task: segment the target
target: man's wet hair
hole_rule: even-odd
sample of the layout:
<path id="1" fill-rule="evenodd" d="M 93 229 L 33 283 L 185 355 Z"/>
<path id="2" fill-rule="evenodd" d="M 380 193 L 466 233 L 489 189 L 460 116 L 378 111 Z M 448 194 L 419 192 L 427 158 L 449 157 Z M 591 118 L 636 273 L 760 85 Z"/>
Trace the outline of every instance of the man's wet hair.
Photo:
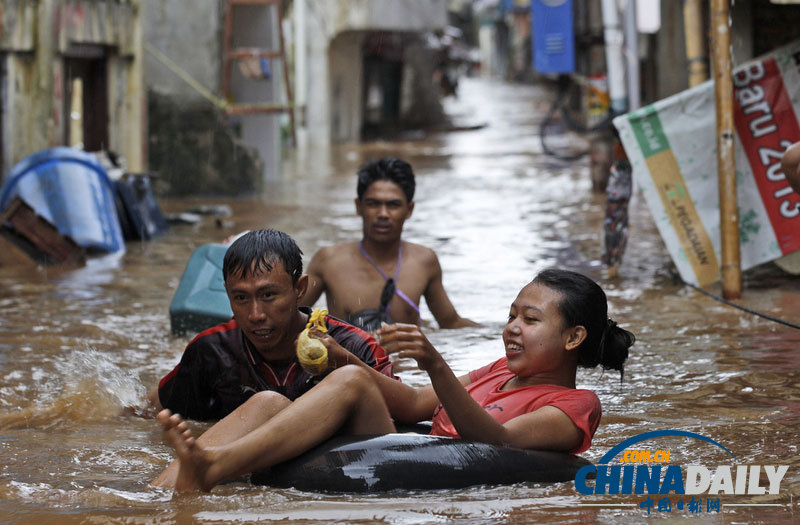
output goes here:
<path id="1" fill-rule="evenodd" d="M 405 195 L 408 203 L 412 202 L 415 191 L 415 177 L 411 165 L 403 160 L 391 157 L 384 157 L 366 164 L 361 167 L 357 175 L 358 179 L 357 186 L 357 196 L 360 201 L 371 184 L 379 180 L 388 180 L 395 183 L 401 188 Z"/>
<path id="2" fill-rule="evenodd" d="M 578 348 L 578 364 L 585 368 L 594 368 L 599 364 L 605 369 L 613 369 L 624 373 L 624 363 L 628 356 L 628 349 L 635 341 L 634 334 L 620 327 L 608 317 L 607 295 L 598 284 L 588 277 L 573 271 L 557 269 L 542 270 L 531 282 L 542 285 L 562 294 L 558 307 L 564 322 L 564 328 L 583 325 L 587 332 L 587 337 Z"/>
<path id="3" fill-rule="evenodd" d="M 251 230 L 235 240 L 226 251 L 224 258 L 222 271 L 224 279 L 227 283 L 228 276 L 235 274 L 245 278 L 249 275 L 272 270 L 276 262 L 281 262 L 285 270 L 291 276 L 293 284 L 297 282 L 303 271 L 302 252 L 294 240 L 286 233 L 272 229 Z"/>

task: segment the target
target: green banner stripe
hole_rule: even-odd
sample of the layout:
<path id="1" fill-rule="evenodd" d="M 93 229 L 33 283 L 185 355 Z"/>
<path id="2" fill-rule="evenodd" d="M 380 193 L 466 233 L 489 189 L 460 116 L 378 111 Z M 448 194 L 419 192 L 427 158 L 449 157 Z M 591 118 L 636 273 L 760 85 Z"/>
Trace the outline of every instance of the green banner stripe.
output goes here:
<path id="1" fill-rule="evenodd" d="M 628 117 L 639 145 L 645 158 L 646 158 L 671 148 L 665 134 L 656 110 L 652 108 L 646 108 L 643 112 Z"/>

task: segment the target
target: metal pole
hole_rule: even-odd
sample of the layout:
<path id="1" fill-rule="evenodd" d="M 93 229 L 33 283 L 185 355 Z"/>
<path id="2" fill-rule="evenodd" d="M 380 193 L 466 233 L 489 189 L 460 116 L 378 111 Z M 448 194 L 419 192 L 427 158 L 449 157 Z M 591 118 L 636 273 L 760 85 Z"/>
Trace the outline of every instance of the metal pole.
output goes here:
<path id="1" fill-rule="evenodd" d="M 297 147 L 304 147 L 306 136 L 305 130 L 306 122 L 305 116 L 307 97 L 307 79 L 308 67 L 307 44 L 307 29 L 306 25 L 307 15 L 307 0 L 294 0 L 294 7 L 294 62 L 295 70 L 294 74 L 295 96 L 295 119 L 299 143 L 295 143 Z"/>
<path id="2" fill-rule="evenodd" d="M 683 10 L 685 41 L 688 72 L 688 81 L 690 88 L 708 80 L 706 40 L 704 35 L 702 19 L 701 0 L 684 0 Z"/>
<path id="3" fill-rule="evenodd" d="M 616 115 L 628 112 L 628 96 L 626 88 L 623 47 L 624 37 L 616 0 L 602 0 L 601 4 L 603 24 L 607 74 L 611 108 Z"/>
<path id="4" fill-rule="evenodd" d="M 641 104 L 640 72 L 638 48 L 638 35 L 636 17 L 636 0 L 627 0 L 624 12 L 624 30 L 625 52 L 627 71 L 627 80 L 628 110 L 633 111 L 640 108 Z"/>
<path id="5" fill-rule="evenodd" d="M 717 131 L 718 182 L 720 207 L 721 255 L 721 270 L 723 297 L 727 299 L 735 299 L 741 297 L 741 278 L 738 217 L 735 172 L 734 141 L 733 97 L 729 9 L 729 0 L 710 0 L 710 25 L 715 92 Z"/>

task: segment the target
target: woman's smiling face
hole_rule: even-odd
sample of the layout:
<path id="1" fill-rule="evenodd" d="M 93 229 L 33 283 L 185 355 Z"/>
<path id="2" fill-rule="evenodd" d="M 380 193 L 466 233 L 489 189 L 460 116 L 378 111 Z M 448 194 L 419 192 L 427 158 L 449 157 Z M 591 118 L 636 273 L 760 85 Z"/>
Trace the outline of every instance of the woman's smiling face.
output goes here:
<path id="1" fill-rule="evenodd" d="M 571 342 L 573 329 L 564 326 L 564 321 L 558 307 L 562 297 L 561 293 L 537 283 L 530 283 L 521 290 L 511 306 L 507 323 L 503 332 L 503 339 L 508 360 L 508 369 L 521 378 L 554 371 L 563 372 L 563 368 L 570 363 L 574 366 L 575 358 L 566 351 L 575 347 Z"/>

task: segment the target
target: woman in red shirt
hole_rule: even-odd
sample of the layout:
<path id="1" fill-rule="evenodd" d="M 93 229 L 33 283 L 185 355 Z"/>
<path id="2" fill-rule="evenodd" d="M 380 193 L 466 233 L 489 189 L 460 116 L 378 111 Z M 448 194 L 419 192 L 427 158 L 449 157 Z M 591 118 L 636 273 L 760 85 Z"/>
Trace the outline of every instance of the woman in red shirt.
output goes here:
<path id="1" fill-rule="evenodd" d="M 259 392 L 196 440 L 183 418 L 164 409 L 157 417 L 180 461 L 159 477 L 154 484 L 179 490 L 210 490 L 215 484 L 247 473 L 262 470 L 303 453 L 336 434 L 371 435 L 396 432 L 394 422 L 411 423 L 433 419 L 432 434 L 528 449 L 580 452 L 588 448 L 601 416 L 600 402 L 592 391 L 575 389 L 576 368 L 600 366 L 621 371 L 635 337 L 608 318 L 605 292 L 593 280 L 572 271 L 550 269 L 542 272 L 521 290 L 512 304 L 503 334 L 505 357 L 458 378 L 416 325 L 398 324 L 385 326 L 377 333 L 386 352 L 412 358 L 430 376 L 431 386 L 416 389 L 382 375 L 354 359 L 355 364 L 337 368 L 315 387 L 295 401 L 282 400 L 273 392 Z M 346 351 L 326 334 L 317 333 L 335 364 L 349 359 Z"/>

